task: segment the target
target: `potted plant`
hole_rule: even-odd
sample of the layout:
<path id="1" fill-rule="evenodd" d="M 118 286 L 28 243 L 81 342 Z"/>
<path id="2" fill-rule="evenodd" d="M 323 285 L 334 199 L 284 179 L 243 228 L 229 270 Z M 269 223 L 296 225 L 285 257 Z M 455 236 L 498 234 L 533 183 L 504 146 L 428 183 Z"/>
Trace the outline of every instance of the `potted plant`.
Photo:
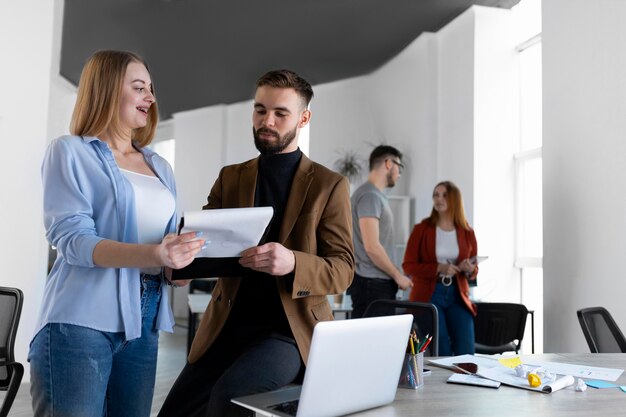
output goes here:
<path id="1" fill-rule="evenodd" d="M 341 174 L 347 177 L 351 184 L 354 180 L 358 178 L 361 172 L 362 168 L 361 163 L 356 152 L 349 150 L 351 151 L 345 151 L 341 153 L 341 157 L 335 161 L 335 169 Z"/>

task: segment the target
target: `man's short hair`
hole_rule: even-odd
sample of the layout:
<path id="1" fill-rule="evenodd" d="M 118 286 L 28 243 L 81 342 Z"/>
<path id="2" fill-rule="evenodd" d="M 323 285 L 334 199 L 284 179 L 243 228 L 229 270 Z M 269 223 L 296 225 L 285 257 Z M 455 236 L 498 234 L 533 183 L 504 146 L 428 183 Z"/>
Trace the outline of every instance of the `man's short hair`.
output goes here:
<path id="1" fill-rule="evenodd" d="M 283 69 L 278 70 L 273 70 L 268 72 L 259 78 L 256 83 L 256 88 L 264 86 L 268 86 L 276 88 L 293 88 L 303 100 L 305 104 L 305 108 L 308 106 L 314 94 L 311 86 L 307 81 L 291 70 Z"/>
<path id="2" fill-rule="evenodd" d="M 383 162 L 390 157 L 397 157 L 401 162 L 402 158 L 402 153 L 394 147 L 386 145 L 379 145 L 371 152 L 369 160 L 369 170 L 371 171 L 375 169 L 379 164 Z"/>

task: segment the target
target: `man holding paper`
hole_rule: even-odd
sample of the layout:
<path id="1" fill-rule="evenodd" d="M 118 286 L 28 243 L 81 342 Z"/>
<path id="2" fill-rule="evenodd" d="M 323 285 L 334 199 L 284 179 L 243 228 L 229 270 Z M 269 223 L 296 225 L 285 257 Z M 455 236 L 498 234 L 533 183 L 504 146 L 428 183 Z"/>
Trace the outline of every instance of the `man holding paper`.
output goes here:
<path id="1" fill-rule="evenodd" d="M 311 85 L 291 70 L 270 71 L 257 81 L 253 115 L 253 137 L 261 156 L 243 163 L 224 167 L 212 188 L 205 209 L 272 206 L 274 213 L 264 244 L 243 251 L 239 262 L 247 271 L 240 277 L 220 278 L 213 292 L 213 296 L 197 332 L 186 364 L 159 413 L 163 416 L 222 416 L 249 415 L 246 411 L 230 403 L 231 398 L 276 389 L 292 382 L 302 375 L 308 356 L 314 325 L 319 322 L 334 319 L 326 295 L 341 293 L 350 285 L 354 272 L 354 262 L 348 182 L 346 178 L 310 160 L 298 147 L 299 130 L 309 123 L 311 115 L 308 105 L 313 95 Z"/>

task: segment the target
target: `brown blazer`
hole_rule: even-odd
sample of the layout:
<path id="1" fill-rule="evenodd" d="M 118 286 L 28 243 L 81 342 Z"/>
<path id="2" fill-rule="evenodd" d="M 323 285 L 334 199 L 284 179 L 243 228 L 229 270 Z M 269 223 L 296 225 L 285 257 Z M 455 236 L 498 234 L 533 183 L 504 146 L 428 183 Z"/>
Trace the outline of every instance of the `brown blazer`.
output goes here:
<path id="1" fill-rule="evenodd" d="M 279 235 L 279 242 L 295 253 L 295 268 L 293 276 L 275 277 L 286 316 L 303 360 L 306 365 L 314 326 L 319 322 L 333 319 L 333 314 L 327 298 L 328 294 L 342 293 L 351 283 L 355 265 L 352 238 L 352 225 L 348 182 L 346 178 L 312 161 L 303 154 L 293 180 Z M 243 163 L 224 167 L 212 188 L 205 209 L 224 208 L 253 207 L 258 167 L 258 157 Z M 188 359 L 190 363 L 197 361 L 208 349 L 221 331 L 236 300 L 241 277 L 219 278 L 212 297 L 195 336 Z"/>
<path id="2" fill-rule="evenodd" d="M 438 276 L 437 270 L 438 264 L 436 254 L 436 228 L 427 218 L 415 226 L 408 240 L 402 265 L 405 273 L 412 278 L 414 284 L 409 297 L 411 301 L 429 302 L 434 292 Z M 477 256 L 477 242 L 473 229 L 456 228 L 459 253 L 457 261 Z M 476 307 L 469 298 L 469 286 L 468 279 L 476 279 L 478 268 L 477 267 L 471 277 L 467 277 L 464 272 L 459 272 L 455 277 L 461 297 L 465 305 L 472 314 L 476 316 Z"/>

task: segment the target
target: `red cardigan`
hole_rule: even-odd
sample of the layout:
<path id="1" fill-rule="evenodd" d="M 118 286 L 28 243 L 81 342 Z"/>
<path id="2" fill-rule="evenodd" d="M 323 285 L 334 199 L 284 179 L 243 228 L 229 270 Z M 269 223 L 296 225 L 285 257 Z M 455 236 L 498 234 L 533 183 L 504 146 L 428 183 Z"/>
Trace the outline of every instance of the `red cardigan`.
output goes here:
<path id="1" fill-rule="evenodd" d="M 436 254 L 436 227 L 426 219 L 414 226 L 408 241 L 402 265 L 405 273 L 410 276 L 414 284 L 409 297 L 411 301 L 429 302 L 434 292 L 438 275 L 437 270 L 438 264 Z M 459 255 L 457 262 L 477 255 L 477 244 L 474 231 L 456 227 Z M 460 294 L 467 308 L 476 316 L 476 308 L 469 298 L 469 291 L 468 276 L 463 272 L 459 272 L 455 278 Z M 475 279 L 479 269 L 477 268 L 469 279 Z"/>

